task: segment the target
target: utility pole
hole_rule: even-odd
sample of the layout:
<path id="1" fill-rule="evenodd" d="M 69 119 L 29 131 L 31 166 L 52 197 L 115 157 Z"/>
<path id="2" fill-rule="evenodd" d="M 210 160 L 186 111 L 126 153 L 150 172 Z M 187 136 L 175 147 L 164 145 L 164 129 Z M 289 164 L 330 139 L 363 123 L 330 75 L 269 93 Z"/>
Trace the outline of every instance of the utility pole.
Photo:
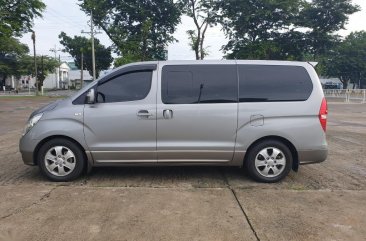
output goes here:
<path id="1" fill-rule="evenodd" d="M 83 69 L 84 71 L 83 64 L 83 50 L 81 50 L 81 81 L 80 86 L 81 84 L 80 90 L 83 86 Z"/>
<path id="2" fill-rule="evenodd" d="M 95 61 L 95 54 L 94 41 L 94 37 L 95 35 L 100 33 L 101 32 L 94 31 L 93 18 L 93 14 L 91 10 L 90 23 L 90 32 L 86 32 L 82 30 L 81 33 L 88 34 L 90 34 L 91 38 L 92 50 L 92 58 L 93 76 L 93 80 L 97 79 L 96 78 Z"/>
<path id="3" fill-rule="evenodd" d="M 56 62 L 57 60 L 57 54 L 60 50 L 61 51 L 63 50 L 59 48 L 58 50 L 56 47 L 56 43 L 53 49 L 52 47 L 49 51 L 54 53 Z M 60 87 L 59 86 L 58 79 L 59 79 L 58 76 L 58 71 L 59 67 L 60 66 L 56 67 L 55 72 L 55 78 L 56 88 Z"/>
<path id="4" fill-rule="evenodd" d="M 61 83 L 64 82 L 64 81 L 61 69 L 61 63 L 60 54 L 58 57 L 59 73 L 58 71 L 59 77 L 59 82 Z M 65 84 L 63 83 L 62 85 L 62 89 L 65 89 Z"/>
<path id="5" fill-rule="evenodd" d="M 42 54 L 41 59 L 41 77 L 42 81 L 41 88 L 41 93 L 43 97 L 43 86 L 44 76 L 45 78 L 44 73 L 44 57 Z"/>
<path id="6" fill-rule="evenodd" d="M 94 39 L 94 28 L 92 16 L 93 16 L 92 13 L 93 14 L 91 10 L 91 19 L 90 21 L 91 31 L 90 29 L 91 34 L 92 50 L 92 59 L 93 75 L 93 80 L 97 79 L 96 78 L 95 67 L 95 56 Z"/>
<path id="7" fill-rule="evenodd" d="M 34 31 L 32 31 L 32 33 L 31 38 L 33 42 L 34 58 L 34 69 L 35 79 L 36 91 L 36 95 L 38 95 L 38 87 L 37 70 L 36 53 L 35 40 L 36 42 L 36 36 Z M 31 82 L 28 82 L 28 86 L 30 83 Z"/>

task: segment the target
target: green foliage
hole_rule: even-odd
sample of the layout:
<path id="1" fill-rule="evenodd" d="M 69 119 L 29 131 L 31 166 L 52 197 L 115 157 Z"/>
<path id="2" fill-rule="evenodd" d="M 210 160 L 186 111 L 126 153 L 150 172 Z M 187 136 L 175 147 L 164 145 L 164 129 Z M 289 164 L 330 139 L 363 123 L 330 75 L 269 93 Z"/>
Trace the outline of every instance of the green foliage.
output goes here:
<path id="1" fill-rule="evenodd" d="M 68 36 L 63 31 L 59 36 L 61 44 L 65 47 L 64 51 L 69 53 L 74 59 L 75 63 L 78 68 L 88 70 L 91 76 L 93 71 L 92 60 L 91 40 L 81 36 L 74 36 L 73 38 Z M 113 60 L 111 53 L 111 48 L 103 46 L 98 39 L 94 39 L 95 53 L 96 77 L 98 78 L 101 70 L 105 70 L 109 68 Z M 84 56 L 83 66 L 81 66 L 81 52 Z"/>
<path id="2" fill-rule="evenodd" d="M 360 10 L 359 6 L 353 5 L 351 0 L 313 0 L 310 2 L 305 1 L 303 4 L 304 7 L 300 13 L 299 18 L 297 21 L 299 26 L 307 27 L 315 31 L 315 30 L 320 32 L 333 33 L 339 30 L 343 29 L 349 18 L 348 16 Z"/>
<path id="3" fill-rule="evenodd" d="M 59 65 L 58 61 L 51 57 L 47 56 L 38 56 L 36 57 L 37 67 L 37 80 L 39 84 L 37 89 L 41 90 L 41 88 L 45 79 L 49 73 L 54 72 L 55 68 L 59 66 Z M 18 61 L 17 66 L 17 71 L 14 75 L 19 78 L 22 75 L 30 75 L 34 76 L 34 56 L 27 55 L 23 55 Z"/>
<path id="4" fill-rule="evenodd" d="M 180 12 L 177 4 L 172 0 L 141 0 L 143 1 L 129 0 L 114 1 L 106 0 L 80 0 L 82 10 L 89 14 L 93 11 L 93 20 L 95 24 L 104 30 L 116 47 L 118 54 L 125 58 L 124 62 L 128 62 L 130 59 L 147 60 L 162 60 L 167 58 L 167 53 L 166 51 L 167 45 L 175 40 L 172 35 L 175 30 L 177 25 L 180 21 Z"/>
<path id="5" fill-rule="evenodd" d="M 21 43 L 16 38 L 29 31 L 33 25 L 33 21 L 36 17 L 40 17 L 42 12 L 45 8 L 45 4 L 40 0 L 0 0 L 0 78 L 0 86 L 2 86 L 9 75 L 18 75 L 21 64 L 19 62 L 21 58 L 27 54 L 29 50 L 27 46 Z"/>
<path id="6" fill-rule="evenodd" d="M 43 85 L 44 81 L 48 74 L 54 71 L 56 67 L 57 67 L 61 64 L 58 61 L 51 57 L 47 56 L 37 56 L 36 60 L 37 62 L 38 68 L 37 75 L 37 79 L 39 83 L 39 90 L 41 90 L 41 88 Z"/>
<path id="7" fill-rule="evenodd" d="M 25 44 L 20 43 L 19 40 L 13 37 L 4 36 L 0 36 L 0 75 L 1 77 L 0 82 L 0 86 L 4 85 L 6 78 L 11 75 L 15 75 L 18 73 L 19 65 L 19 61 L 24 55 L 28 53 L 29 49 L 28 48 Z"/>
<path id="8" fill-rule="evenodd" d="M 218 6 L 222 14 L 221 19 L 226 35 L 229 39 L 229 43 L 223 47 L 227 58 L 277 59 L 280 60 L 310 60 L 319 59 L 338 43 L 339 37 L 334 33 L 339 30 L 343 29 L 349 15 L 359 10 L 358 6 L 352 5 L 351 0 L 314 0 L 310 1 L 302 0 L 252 0 L 248 1 L 236 0 L 229 1 L 221 1 Z"/>
<path id="9" fill-rule="evenodd" d="M 33 20 L 37 17 L 42 17 L 41 12 L 45 9 L 46 5 L 40 0 L 0 0 L 0 37 L 9 36 L 7 37 L 15 36 L 19 37 L 24 33 L 29 32 L 33 24 Z"/>
<path id="10" fill-rule="evenodd" d="M 140 61 L 140 60 L 137 56 L 133 55 L 132 55 L 127 54 L 122 57 L 118 57 L 114 59 L 114 67 L 117 67 L 127 64 Z"/>
<path id="11" fill-rule="evenodd" d="M 317 56 L 326 54 L 328 50 L 334 47 L 339 40 L 339 36 L 335 35 L 335 32 L 343 29 L 348 20 L 350 15 L 360 10 L 359 6 L 353 5 L 351 0 L 313 0 L 309 2 L 304 1 L 303 8 L 295 22 L 298 26 L 310 29 L 310 30 L 306 32 L 306 37 L 315 60 Z"/>
<path id="12" fill-rule="evenodd" d="M 346 39 L 330 52 L 326 58 L 322 61 L 325 75 L 330 76 L 335 76 L 339 78 L 342 82 L 344 84 L 344 88 L 346 88 L 348 82 L 359 83 L 360 79 L 362 84 L 366 86 L 366 34 L 365 30 L 360 32 L 354 32 L 347 36 Z"/>
<path id="13" fill-rule="evenodd" d="M 203 43 L 204 41 L 204 32 L 203 34 L 199 31 L 196 32 L 195 30 L 189 30 L 186 32 L 190 41 L 189 45 L 193 51 L 195 51 L 196 60 L 203 60 L 205 56 L 207 56 L 209 52 L 207 47 L 204 47 Z M 197 32 L 200 34 L 200 38 L 197 34 Z"/>
<path id="14" fill-rule="evenodd" d="M 233 0 L 231 1 L 222 1 L 219 5 L 222 15 L 222 22 L 224 30 L 229 40 L 228 44 L 224 48 L 228 58 L 278 59 L 301 58 L 301 51 L 293 48 L 291 52 L 287 52 L 287 47 L 297 45 L 303 45 L 296 41 L 303 38 L 298 33 L 287 32 L 298 15 L 302 0 L 253 0 L 249 1 Z M 285 38 L 294 35 L 298 38 Z"/>
<path id="15" fill-rule="evenodd" d="M 0 42 L 5 43 L 0 46 L 0 74 L 2 77 L 2 82 L 4 82 L 7 77 L 11 75 L 18 77 L 22 75 L 34 75 L 34 57 L 27 54 L 29 50 L 27 45 L 21 43 L 16 39 L 12 37 L 0 37 Z M 58 64 L 58 62 L 52 58 L 45 56 L 37 56 L 36 59 L 38 67 L 37 77 L 40 84 L 39 87 L 43 86 L 43 82 L 47 75 L 54 70 L 54 69 Z"/>

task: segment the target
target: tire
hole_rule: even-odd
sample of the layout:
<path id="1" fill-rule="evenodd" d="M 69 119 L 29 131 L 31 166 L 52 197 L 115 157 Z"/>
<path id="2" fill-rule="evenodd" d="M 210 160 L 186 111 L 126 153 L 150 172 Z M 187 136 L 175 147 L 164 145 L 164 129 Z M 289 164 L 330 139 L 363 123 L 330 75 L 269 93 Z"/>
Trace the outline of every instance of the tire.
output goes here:
<path id="1" fill-rule="evenodd" d="M 71 181 L 79 177 L 82 173 L 84 169 L 85 164 L 85 160 L 83 152 L 78 145 L 71 141 L 66 139 L 60 138 L 56 138 L 46 142 L 39 150 L 37 157 L 38 165 L 42 174 L 50 180 L 57 182 L 64 182 Z"/>
<path id="2" fill-rule="evenodd" d="M 251 178 L 257 181 L 267 183 L 272 183 L 277 182 L 281 180 L 287 176 L 290 171 L 292 167 L 293 159 L 291 152 L 287 145 L 282 142 L 276 140 L 272 140 L 268 139 L 260 142 L 250 149 L 246 159 L 245 160 L 244 166 Z"/>

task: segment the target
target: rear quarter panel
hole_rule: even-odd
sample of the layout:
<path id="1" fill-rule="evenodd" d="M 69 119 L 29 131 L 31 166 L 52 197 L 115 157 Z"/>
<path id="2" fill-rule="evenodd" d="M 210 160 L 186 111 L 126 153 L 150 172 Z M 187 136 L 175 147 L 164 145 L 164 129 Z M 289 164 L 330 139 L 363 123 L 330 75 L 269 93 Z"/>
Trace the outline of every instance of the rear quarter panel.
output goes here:
<path id="1" fill-rule="evenodd" d="M 319 122 L 318 115 L 321 102 L 324 96 L 320 82 L 314 69 L 310 64 L 306 63 L 282 62 L 281 65 L 294 65 L 304 67 L 308 72 L 313 84 L 313 89 L 311 94 L 306 101 L 283 102 L 243 102 L 239 103 L 238 114 L 238 125 L 236 147 L 236 156 L 234 160 L 234 164 L 240 165 L 244 158 L 245 153 L 252 143 L 261 138 L 269 136 L 278 136 L 286 139 L 294 145 L 297 151 L 305 151 L 323 149 L 327 149 L 325 134 Z M 259 115 L 263 116 L 263 125 L 252 125 L 250 119 L 252 115 Z M 264 61 L 256 64 L 265 64 L 276 65 L 272 62 L 268 63 Z"/>

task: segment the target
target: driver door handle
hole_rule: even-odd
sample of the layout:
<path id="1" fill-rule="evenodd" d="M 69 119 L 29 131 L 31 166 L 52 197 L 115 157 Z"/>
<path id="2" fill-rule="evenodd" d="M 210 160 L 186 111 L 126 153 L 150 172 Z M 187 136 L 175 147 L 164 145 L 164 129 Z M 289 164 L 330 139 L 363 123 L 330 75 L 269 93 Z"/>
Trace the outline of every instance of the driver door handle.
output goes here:
<path id="1" fill-rule="evenodd" d="M 150 118 L 148 117 L 152 116 L 154 115 L 148 112 L 150 111 L 146 110 L 140 110 L 139 112 L 138 110 L 137 116 L 143 118 Z"/>

